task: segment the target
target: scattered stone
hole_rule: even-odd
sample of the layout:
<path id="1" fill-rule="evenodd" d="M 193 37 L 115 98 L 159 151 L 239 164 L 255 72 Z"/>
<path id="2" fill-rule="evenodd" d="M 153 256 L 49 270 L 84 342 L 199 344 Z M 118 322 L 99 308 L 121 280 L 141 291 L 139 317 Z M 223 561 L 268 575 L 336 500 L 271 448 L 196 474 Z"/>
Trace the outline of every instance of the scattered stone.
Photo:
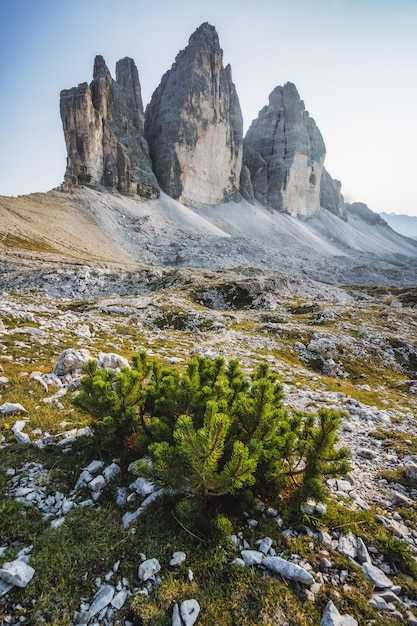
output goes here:
<path id="1" fill-rule="evenodd" d="M 120 466 L 115 463 L 112 463 L 104 469 L 103 474 L 106 483 L 112 482 L 121 473 L 121 469 Z"/>
<path id="2" fill-rule="evenodd" d="M 274 556 L 271 556 L 263 558 L 262 565 L 271 571 L 284 577 L 309 585 L 313 584 L 315 582 L 313 576 L 303 568 L 280 557 Z"/>
<path id="3" fill-rule="evenodd" d="M 374 584 L 376 588 L 381 589 L 389 589 L 393 587 L 393 583 L 384 573 L 381 569 L 375 566 L 371 562 L 366 562 L 362 564 L 362 570 L 365 576 Z"/>
<path id="4" fill-rule="evenodd" d="M 357 539 L 354 534 L 350 532 L 345 535 L 342 535 L 339 540 L 338 547 L 338 551 L 345 556 L 352 559 L 355 559 L 357 555 Z"/>
<path id="5" fill-rule="evenodd" d="M 320 626 L 358 626 L 358 623 L 355 619 L 348 615 L 341 615 L 336 607 L 332 601 L 329 601 L 326 606 L 325 610 L 320 623 Z"/>
<path id="6" fill-rule="evenodd" d="M 184 600 L 178 608 L 178 603 L 174 605 L 172 620 L 172 626 L 193 626 L 197 619 L 200 612 L 200 607 L 198 602 L 194 598 L 189 600 Z"/>
<path id="7" fill-rule="evenodd" d="M 357 540 L 356 551 L 356 555 L 355 559 L 361 564 L 368 562 L 372 562 L 367 549 L 362 539 L 358 537 Z"/>
<path id="8" fill-rule="evenodd" d="M 402 462 L 403 462 L 404 470 L 407 476 L 413 480 L 417 480 L 417 456 L 415 455 L 412 455 L 405 457 Z M 0 409 L 1 411 L 1 406 Z"/>
<path id="9" fill-rule="evenodd" d="M 246 566 L 252 566 L 256 565 L 256 566 L 261 564 L 265 556 L 261 551 L 253 550 L 241 550 L 241 556 Z"/>
<path id="10" fill-rule="evenodd" d="M 172 568 L 178 566 L 183 563 L 186 559 L 186 555 L 185 553 L 181 551 L 176 551 L 178 552 L 174 552 L 169 564 Z"/>
<path id="11" fill-rule="evenodd" d="M 97 592 L 88 613 L 90 619 L 96 615 L 111 603 L 115 593 L 115 589 L 110 585 L 102 585 Z"/>
<path id="12" fill-rule="evenodd" d="M 117 610 L 120 610 L 123 606 L 127 598 L 127 592 L 125 589 L 121 589 L 117 594 L 116 593 L 111 601 L 111 606 Z"/>
<path id="13" fill-rule="evenodd" d="M 104 465 L 103 461 L 99 460 L 94 460 L 89 463 L 89 464 L 84 470 L 84 471 L 90 473 L 88 474 L 92 475 L 90 479 L 91 481 L 93 475 L 97 474 L 103 467 Z"/>
<path id="14" fill-rule="evenodd" d="M 75 372 L 81 372 L 82 367 L 92 358 L 88 350 L 86 349 L 80 349 L 68 348 L 59 355 L 57 363 L 54 368 L 53 374 L 61 378 L 65 377 L 68 374 L 72 374 Z"/>
<path id="15" fill-rule="evenodd" d="M 270 537 L 266 537 L 260 541 L 258 547 L 260 552 L 261 552 L 265 555 L 267 555 L 270 550 L 272 546 L 272 540 Z"/>
<path id="16" fill-rule="evenodd" d="M 106 482 L 104 476 L 100 474 L 100 475 L 96 476 L 89 484 L 89 488 L 94 492 L 100 492 L 106 486 Z"/>
<path id="17" fill-rule="evenodd" d="M 17 403 L 4 402 L 0 407 L 0 412 L 4 415 L 9 415 L 23 413 L 28 413 L 28 412 L 21 404 Z"/>
<path id="18" fill-rule="evenodd" d="M 367 459 L 371 460 L 376 458 L 377 454 L 375 451 L 369 448 L 359 448 L 356 450 L 356 454 L 361 457 Z"/>
<path id="19" fill-rule="evenodd" d="M 157 574 L 161 569 L 160 565 L 157 559 L 152 558 L 146 560 L 139 566 L 138 573 L 138 578 L 143 582 L 154 579 L 155 574 Z"/>
<path id="20" fill-rule="evenodd" d="M 0 578 L 7 583 L 21 588 L 26 587 L 33 577 L 36 571 L 32 567 L 20 560 L 17 559 L 13 561 L 4 563 L 0 571 Z"/>
<path id="21" fill-rule="evenodd" d="M 122 522 L 124 528 L 129 527 L 141 514 L 145 509 L 150 504 L 165 493 L 163 489 L 159 489 L 151 494 L 145 499 L 137 510 L 132 513 L 131 512 L 127 512 L 123 515 Z"/>
<path id="22" fill-rule="evenodd" d="M 25 427 L 27 422 L 23 420 L 20 420 L 16 422 L 15 423 L 11 429 L 17 442 L 20 443 L 30 443 L 30 438 L 28 434 L 22 432 L 23 428 Z"/>

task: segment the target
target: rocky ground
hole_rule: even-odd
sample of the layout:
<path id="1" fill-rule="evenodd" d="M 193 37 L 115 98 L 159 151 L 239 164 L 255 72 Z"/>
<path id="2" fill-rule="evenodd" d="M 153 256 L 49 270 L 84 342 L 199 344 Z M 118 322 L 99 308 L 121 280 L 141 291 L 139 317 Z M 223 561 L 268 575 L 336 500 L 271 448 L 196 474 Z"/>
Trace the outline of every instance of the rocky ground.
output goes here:
<path id="1" fill-rule="evenodd" d="M 9 265 L 2 270 L 0 310 L 0 396 L 3 430 L 3 452 L 11 443 L 4 425 L 12 426 L 13 438 L 23 446 L 58 446 L 68 450 L 78 437 L 89 433 L 83 425 L 70 423 L 70 397 L 80 373 L 80 366 L 91 356 L 110 368 L 122 367 L 131 354 L 141 349 L 169 363 L 185 363 L 192 353 L 240 359 L 246 370 L 265 358 L 284 381 L 285 405 L 312 412 L 325 405 L 344 414 L 339 440 L 352 451 L 350 475 L 328 481 L 329 495 L 350 511 L 375 511 L 377 522 L 407 547 L 412 559 L 417 552 L 416 510 L 417 504 L 416 410 L 417 400 L 416 291 L 411 288 L 341 288 L 275 272 L 231 271 L 219 273 L 202 270 L 143 268 L 138 272 L 125 272 L 109 267 L 60 265 L 14 270 Z M 345 528 L 329 531 L 307 528 L 319 559 L 319 568 L 298 554 L 283 562 L 269 537 L 258 536 L 259 544 L 247 541 L 244 533 L 235 537 L 236 566 L 258 568 L 301 582 L 309 589 L 307 596 L 312 602 L 323 586 L 332 586 L 340 597 L 351 592 L 348 569 L 333 565 L 336 552 L 362 568 L 362 576 L 373 584 L 368 601 L 378 612 L 380 621 L 358 623 L 391 623 L 390 619 L 417 624 L 417 600 L 395 582 L 398 570 L 373 543 L 361 540 L 361 526 L 347 524 Z M 119 464 L 96 461 L 83 468 L 69 493 L 45 488 L 47 472 L 41 463 L 27 461 L 16 467 L 6 466 L 7 493 L 29 507 L 35 507 L 58 528 L 75 507 L 99 507 L 102 491 L 113 481 L 126 528 L 135 527 L 145 499 L 157 497 L 150 485 L 136 481 L 133 474 L 122 480 Z M 136 594 L 149 594 L 163 573 L 159 561 L 147 553 L 134 581 L 118 575 L 118 563 L 96 582 L 97 591 L 81 603 L 73 617 L 73 624 L 129 624 L 117 613 Z M 30 564 L 31 546 L 20 546 L 17 554 L 0 569 L 1 592 L 9 610 L 1 616 L 5 624 L 25 623 L 24 613 L 16 622 L 18 611 L 12 601 L 15 588 L 25 587 L 36 573 Z M 204 623 L 204 617 L 195 599 L 175 608 L 172 624 Z M 354 617 L 341 617 L 335 605 L 327 605 L 321 624 L 356 624 Z M 48 409 L 63 415 L 53 433 L 44 427 L 41 415 Z M 285 535 L 292 538 L 300 532 L 286 526 L 276 511 L 265 510 L 259 514 L 274 517 Z M 324 512 L 309 502 L 303 514 L 315 518 Z M 34 404 L 31 398 L 34 394 L 43 397 Z M 247 519 L 255 528 L 259 521 Z"/>

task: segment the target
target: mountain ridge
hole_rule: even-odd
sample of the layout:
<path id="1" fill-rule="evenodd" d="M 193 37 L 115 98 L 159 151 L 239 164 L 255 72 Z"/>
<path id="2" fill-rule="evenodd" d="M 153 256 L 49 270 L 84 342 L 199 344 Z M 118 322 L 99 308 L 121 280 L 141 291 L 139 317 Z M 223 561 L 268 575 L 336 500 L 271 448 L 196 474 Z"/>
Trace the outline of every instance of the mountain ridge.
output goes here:
<path id="1" fill-rule="evenodd" d="M 292 82 L 276 88 L 243 139 L 243 120 L 230 66 L 223 67 L 223 54 L 215 28 L 206 22 L 193 32 L 185 49 L 179 52 L 144 111 L 138 72 L 134 61 L 126 57 L 117 63 L 114 80 L 102 56 L 95 57 L 92 83 L 61 91 L 60 109 L 68 155 L 64 184 L 48 193 L 0 199 L 0 254 L 3 259 L 19 258 L 38 262 L 45 258 L 69 262 L 100 262 L 130 266 L 141 263 L 157 266 L 203 267 L 219 270 L 241 266 L 300 273 L 327 283 L 413 283 L 417 243 L 393 231 L 386 222 L 363 203 L 345 204 L 340 184 L 324 169 L 325 143 Z"/>
<path id="2" fill-rule="evenodd" d="M 391 283 L 414 284 L 417 264 L 417 243 L 396 233 L 386 223 L 371 224 L 347 209 L 347 220 L 343 221 L 322 208 L 315 217 L 302 220 L 289 215 L 268 210 L 257 202 L 251 204 L 245 201 L 195 208 L 187 207 L 163 193 L 155 200 L 142 200 L 118 193 L 79 187 L 71 190 L 59 190 L 15 198 L 0 197 L 0 257 L 3 261 L 42 262 L 48 259 L 62 262 L 115 264 L 130 268 L 142 263 L 158 267 L 196 267 L 220 270 L 243 267 L 303 274 L 320 281 L 330 283 L 386 284 Z"/>

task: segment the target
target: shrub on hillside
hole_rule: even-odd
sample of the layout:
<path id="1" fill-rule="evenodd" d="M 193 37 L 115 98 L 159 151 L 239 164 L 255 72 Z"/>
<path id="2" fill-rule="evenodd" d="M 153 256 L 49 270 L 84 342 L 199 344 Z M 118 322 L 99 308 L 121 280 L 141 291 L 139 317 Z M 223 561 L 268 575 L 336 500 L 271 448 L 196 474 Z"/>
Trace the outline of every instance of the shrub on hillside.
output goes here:
<path id="1" fill-rule="evenodd" d="M 232 359 L 227 365 L 222 357 L 212 360 L 201 357 L 192 358 L 183 371 L 176 367 L 162 367 L 142 352 L 133 358 L 132 369 L 124 368 L 117 374 L 101 370 L 92 361 L 87 365 L 80 392 L 73 402 L 93 416 L 95 428 L 107 449 L 118 448 L 134 437 L 139 455 L 149 457 L 151 462 L 137 462 L 137 472 L 164 488 L 193 497 L 205 503 L 227 496 L 241 495 L 249 490 L 253 497 L 274 499 L 285 490 L 300 501 L 308 497 L 323 498 L 323 477 L 348 471 L 347 448 L 336 449 L 337 429 L 340 424 L 340 414 L 320 408 L 317 415 L 282 409 L 282 386 L 266 363 L 261 363 L 248 380 L 244 375 L 238 361 Z"/>

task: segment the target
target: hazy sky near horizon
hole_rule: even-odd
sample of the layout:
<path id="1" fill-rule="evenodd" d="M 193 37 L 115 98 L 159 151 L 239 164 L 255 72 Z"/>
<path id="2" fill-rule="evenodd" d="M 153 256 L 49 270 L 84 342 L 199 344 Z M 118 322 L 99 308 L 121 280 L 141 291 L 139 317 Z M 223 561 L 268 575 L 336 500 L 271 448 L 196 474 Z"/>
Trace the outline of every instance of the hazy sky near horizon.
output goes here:
<path id="1" fill-rule="evenodd" d="M 91 80 L 95 54 L 103 55 L 113 76 L 116 61 L 126 56 L 132 57 L 138 67 L 144 105 L 148 103 L 164 72 L 170 68 L 178 52 L 186 46 L 190 35 L 200 24 L 207 21 L 216 27 L 224 54 L 224 64 L 230 63 L 242 110 L 246 130 L 277 85 L 293 82 L 322 133 L 327 151 L 325 166 L 332 176 L 342 182 L 342 192 L 348 202 L 363 201 L 373 210 L 417 215 L 417 114 L 417 0 L 206 0 L 4 0 L 0 0 L 0 67 L 2 82 L 0 101 L 0 195 L 18 195 L 51 189 L 62 182 L 65 170 L 66 152 L 59 111 L 59 91 Z"/>

